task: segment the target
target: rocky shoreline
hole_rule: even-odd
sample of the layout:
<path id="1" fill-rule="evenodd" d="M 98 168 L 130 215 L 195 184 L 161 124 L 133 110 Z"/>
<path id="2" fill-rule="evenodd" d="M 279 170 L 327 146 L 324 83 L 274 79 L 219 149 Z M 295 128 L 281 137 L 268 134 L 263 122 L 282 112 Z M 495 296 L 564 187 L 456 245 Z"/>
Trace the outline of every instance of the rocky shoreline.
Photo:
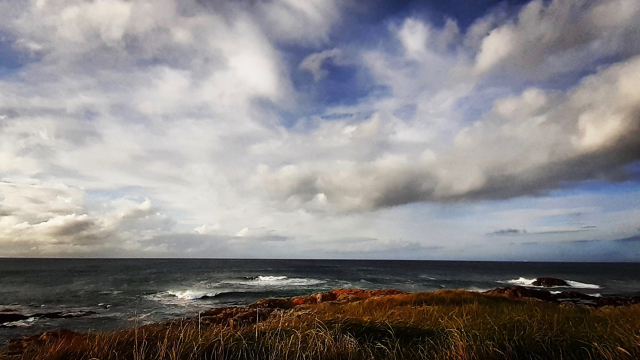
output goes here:
<path id="1" fill-rule="evenodd" d="M 203 325 L 240 328 L 269 319 L 276 312 L 280 313 L 285 312 L 294 316 L 305 313 L 305 307 L 321 304 L 332 304 L 339 305 L 374 298 L 378 298 L 397 295 L 411 295 L 402 291 L 391 289 L 373 290 L 351 289 L 338 289 L 327 292 L 323 292 L 310 295 L 287 298 L 270 298 L 261 300 L 249 305 L 214 308 L 199 313 L 197 318 L 173 320 L 167 322 L 148 326 L 168 326 L 176 321 L 193 321 Z M 480 294 L 495 297 L 503 297 L 511 299 L 536 299 L 544 302 L 562 304 L 573 304 L 597 308 L 607 306 L 614 307 L 640 304 L 640 296 L 628 297 L 599 297 L 587 295 L 576 291 L 565 291 L 557 292 L 544 289 L 537 289 L 520 286 L 508 286 L 487 291 Z M 5 355 L 18 357 L 28 348 L 62 340 L 68 342 L 80 341 L 87 335 L 69 330 L 56 330 L 29 336 L 23 338 L 10 340 L 5 348 Z M 0 310 L 0 322 L 6 322 L 23 320 L 33 317 L 63 318 L 90 316 L 92 312 L 72 313 L 45 313 L 23 314 L 8 309 Z"/>

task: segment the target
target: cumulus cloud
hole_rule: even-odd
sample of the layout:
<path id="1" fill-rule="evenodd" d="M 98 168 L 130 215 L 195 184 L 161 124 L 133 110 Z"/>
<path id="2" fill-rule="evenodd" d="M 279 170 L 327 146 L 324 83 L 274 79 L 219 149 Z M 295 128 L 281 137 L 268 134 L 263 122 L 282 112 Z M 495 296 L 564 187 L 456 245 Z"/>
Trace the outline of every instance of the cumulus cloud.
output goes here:
<path id="1" fill-rule="evenodd" d="M 517 18 L 493 29 L 481 41 L 475 63 L 475 73 L 480 74 L 495 70 L 506 71 L 531 79 L 545 78 L 568 71 L 579 71 L 608 56 L 626 56 L 637 54 L 640 50 L 637 39 L 640 34 L 639 30 L 640 6 L 637 1 L 629 0 L 594 1 L 554 1 L 546 3 L 541 0 L 535 0 L 526 5 L 520 12 Z M 492 20 L 480 21 L 486 25 Z M 469 36 L 475 36 L 475 30 Z"/>
<path id="2" fill-rule="evenodd" d="M 173 221 L 157 212 L 147 199 L 140 204 L 128 199 L 117 199 L 108 204 L 108 209 L 94 210 L 87 209 L 83 190 L 62 185 L 53 186 L 34 183 L 18 183 L 2 182 L 0 186 L 0 195 L 3 199 L 0 203 L 0 242 L 3 249 L 3 255 L 49 255 L 61 252 L 70 254 L 94 251 L 121 251 L 126 244 L 130 245 L 142 242 L 150 236 L 169 231 L 173 225 Z"/>
<path id="3" fill-rule="evenodd" d="M 640 68 L 637 0 L 533 1 L 513 14 L 503 8 L 491 11 L 463 30 L 452 17 L 436 25 L 415 14 L 407 18 L 395 17 L 374 27 L 376 43 L 355 37 L 340 42 L 335 29 L 351 30 L 352 8 L 334 0 L 233 2 L 226 1 L 68 0 L 0 2 L 0 30 L 10 51 L 26 61 L 0 78 L 0 176 L 3 180 L 0 208 L 0 240 L 4 254 L 98 253 L 164 253 L 207 250 L 213 256 L 241 256 L 249 248 L 257 254 L 339 254 L 340 238 L 369 254 L 427 252 L 437 243 L 422 236 L 427 230 L 445 239 L 437 225 L 411 232 L 400 219 L 422 212 L 414 206 L 441 206 L 538 195 L 584 180 L 617 181 L 627 179 L 626 167 L 639 159 Z M 347 55 L 357 94 L 334 105 L 307 102 L 326 88 L 327 64 L 345 65 Z M 525 222 L 498 224 L 489 229 L 474 223 L 475 232 L 457 235 L 483 237 L 495 229 L 518 228 L 543 229 Z M 310 72 L 316 81 L 301 87 L 293 79 L 300 70 Z M 558 86 L 545 81 L 578 73 Z M 383 218 L 405 210 L 393 225 Z M 571 228 L 553 223 L 548 229 Z"/>
<path id="4" fill-rule="evenodd" d="M 640 126 L 640 92 L 634 84 L 640 82 L 640 58 L 636 57 L 599 71 L 565 93 L 531 88 L 518 95 L 497 100 L 492 110 L 481 119 L 457 133 L 450 148 L 435 155 L 410 159 L 405 156 L 382 156 L 372 161 L 356 163 L 347 161 L 286 166 L 276 171 L 261 175 L 273 194 L 282 201 L 300 204 L 310 201 L 316 194 L 323 193 L 329 202 L 344 210 L 367 210 L 419 201 L 453 201 L 479 199 L 497 199 L 536 193 L 557 188 L 561 181 L 575 181 L 600 177 L 616 178 L 624 175 L 624 166 L 640 158 L 640 144 L 636 135 Z"/>

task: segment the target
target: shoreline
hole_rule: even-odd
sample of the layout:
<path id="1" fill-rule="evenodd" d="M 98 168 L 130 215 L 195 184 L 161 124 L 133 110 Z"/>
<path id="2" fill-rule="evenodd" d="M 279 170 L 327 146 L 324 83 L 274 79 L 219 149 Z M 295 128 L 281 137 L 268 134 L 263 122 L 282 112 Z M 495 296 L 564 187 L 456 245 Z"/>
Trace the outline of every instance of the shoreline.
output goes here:
<path id="1" fill-rule="evenodd" d="M 283 329 L 296 330 L 296 325 L 315 326 L 310 320 L 314 316 L 324 322 L 334 323 L 347 320 L 349 324 L 373 323 L 376 330 L 383 322 L 388 324 L 394 332 L 405 327 L 389 323 L 390 313 L 406 314 L 398 318 L 401 325 L 409 319 L 417 321 L 416 315 L 408 316 L 414 308 L 435 309 L 440 306 L 455 312 L 468 308 L 481 307 L 491 322 L 497 321 L 504 316 L 521 312 L 521 307 L 531 307 L 533 313 L 579 316 L 586 325 L 591 321 L 602 320 L 599 315 L 611 313 L 615 308 L 624 313 L 629 312 L 638 317 L 637 328 L 633 328 L 630 334 L 640 329 L 640 297 L 596 297 L 573 291 L 555 292 L 545 289 L 534 289 L 517 286 L 509 286 L 480 293 L 462 290 L 443 290 L 432 292 L 408 293 L 391 289 L 378 290 L 340 289 L 303 296 L 284 298 L 267 298 L 248 305 L 213 308 L 199 313 L 197 317 L 176 319 L 133 328 L 103 333 L 82 333 L 61 329 L 10 340 L 0 354 L 0 359 L 32 358 L 30 354 L 51 353 L 52 349 L 76 350 L 59 357 L 44 357 L 55 359 L 70 358 L 82 358 L 89 353 L 94 355 L 107 350 L 100 345 L 103 341 L 105 347 L 114 346 L 127 353 L 127 347 L 142 334 L 146 343 L 160 346 L 163 333 L 166 338 L 177 331 L 192 333 L 197 329 L 202 342 L 201 331 L 205 327 L 207 333 L 224 334 L 243 338 L 255 332 L 255 341 L 259 340 L 258 332 L 265 332 L 264 336 L 279 336 Z M 640 355 L 640 340 L 631 346 L 617 346 L 632 354 Z M 422 332 L 417 331 L 408 338 L 415 339 L 426 336 L 432 332 L 426 326 Z M 365 330 L 353 333 L 364 338 L 379 331 Z M 495 334 L 487 333 L 486 338 L 468 339 L 472 343 L 488 341 Z M 137 353 L 136 358 L 146 358 L 149 349 L 145 349 L 145 354 Z M 593 320 L 584 319 L 585 313 L 596 316 Z M 343 331 L 354 336 L 350 325 Z M 350 316 L 336 316 L 342 311 L 348 312 Z M 450 321 L 443 311 L 441 321 Z M 266 344 L 256 343 L 256 349 L 262 348 Z M 348 351 L 358 351 L 363 349 L 355 348 Z M 283 327 L 283 321 L 290 327 Z M 507 327 L 514 324 L 507 321 Z M 473 319 L 468 319 L 475 327 Z M 405 335 L 402 341 L 408 341 Z"/>

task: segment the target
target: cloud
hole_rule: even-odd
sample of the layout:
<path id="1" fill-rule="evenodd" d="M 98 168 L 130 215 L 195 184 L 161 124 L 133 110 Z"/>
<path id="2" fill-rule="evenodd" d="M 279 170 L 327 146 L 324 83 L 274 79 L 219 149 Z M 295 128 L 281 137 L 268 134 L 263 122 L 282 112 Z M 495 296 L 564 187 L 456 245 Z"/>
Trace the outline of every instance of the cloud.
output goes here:
<path id="1" fill-rule="evenodd" d="M 467 244 L 496 229 L 575 229 L 576 223 L 537 224 L 534 220 L 481 222 L 487 200 L 496 207 L 530 199 L 532 206 L 546 206 L 528 197 L 574 187 L 587 180 L 608 184 L 629 179 L 626 168 L 639 160 L 639 93 L 638 2 L 620 0 L 531 2 L 513 14 L 506 8 L 494 9 L 464 30 L 453 17 L 434 24 L 418 11 L 407 18 L 398 13 L 375 24 L 358 24 L 364 18 L 348 2 L 279 0 L 258 2 L 146 0 L 99 0 L 88 2 L 67 0 L 0 3 L 0 29 L 4 42 L 22 63 L 0 76 L 0 175 L 1 179 L 0 236 L 3 254 L 153 254 L 178 254 L 222 256 L 356 256 L 358 251 L 380 258 L 388 254 L 404 257 L 448 243 Z M 347 65 L 348 81 L 357 91 L 333 102 L 316 95 L 331 92 L 327 64 Z M 598 233 L 622 231 L 612 226 L 623 221 L 609 218 L 609 225 L 598 222 Z M 310 71 L 316 82 L 299 84 L 299 71 Z M 465 212 L 464 224 L 441 216 L 441 212 L 453 217 Z M 343 239 L 354 251 L 340 253 Z M 630 207 L 626 199 L 617 199 L 615 205 Z M 449 246 L 438 254 L 455 254 Z M 360 242 L 345 239 L 376 239 Z"/>
<path id="2" fill-rule="evenodd" d="M 519 229 L 506 228 L 508 229 L 502 229 L 486 234 L 489 235 L 497 235 L 501 236 L 505 235 L 510 236 L 516 235 L 527 234 L 527 231 L 524 229 L 521 230 Z"/>
<path id="3" fill-rule="evenodd" d="M 546 3 L 540 0 L 529 2 L 520 12 L 517 18 L 494 28 L 481 41 L 475 63 L 475 73 L 480 74 L 499 69 L 502 73 L 507 72 L 530 79 L 548 78 L 556 74 L 571 71 L 579 71 L 594 64 L 599 60 L 612 55 L 627 56 L 639 53 L 640 49 L 636 40 L 639 35 L 640 16 L 640 5 L 634 0 L 586 1 L 554 1 Z M 480 20 L 480 24 L 486 24 L 487 20 Z M 476 31 L 472 31 L 469 36 L 475 36 Z"/>
<path id="4" fill-rule="evenodd" d="M 291 42 L 296 41 L 300 42 L 317 43 L 327 41 L 332 25 L 340 19 L 340 11 L 345 2 L 332 0 L 314 0 L 308 1 L 286 0 L 278 0 L 274 1 L 258 2 L 259 15 L 258 20 L 265 22 L 265 28 L 271 36 L 280 41 Z"/>
<path id="5" fill-rule="evenodd" d="M 51 186 L 32 183 L 0 183 L 0 194 L 2 198 L 0 209 L 2 213 L 0 220 L 0 243 L 3 247 L 5 255 L 33 255 L 54 254 L 60 251 L 71 254 L 92 251 L 116 251 L 149 238 L 149 236 L 169 231 L 173 225 L 172 221 L 159 213 L 152 206 L 148 199 L 139 204 L 128 199 L 117 199 L 111 202 L 108 208 L 99 211 L 86 209 L 85 195 L 82 190 L 61 185 Z"/>
<path id="6" fill-rule="evenodd" d="M 640 235 L 636 235 L 629 237 L 615 240 L 615 241 L 624 242 L 640 242 Z"/>
<path id="7" fill-rule="evenodd" d="M 518 95 L 499 99 L 495 102 L 492 110 L 472 125 L 461 129 L 456 135 L 449 149 L 438 153 L 428 151 L 413 159 L 405 155 L 382 155 L 374 160 L 363 162 L 344 161 L 326 162 L 310 162 L 283 167 L 276 171 L 262 171 L 261 176 L 271 194 L 280 201 L 300 205 L 311 201 L 316 194 L 325 194 L 328 203 L 346 211 L 369 210 L 420 201 L 448 202 L 481 199 L 503 199 L 522 195 L 539 194 L 559 187 L 561 182 L 607 177 L 612 180 L 624 179 L 624 167 L 640 158 L 640 142 L 635 134 L 640 130 L 640 92 L 634 84 L 640 81 L 640 58 L 636 57 L 603 69 L 584 79 L 573 88 L 563 92 L 531 88 Z M 353 144 L 354 140 L 344 137 L 347 144 Z"/>
<path id="8" fill-rule="evenodd" d="M 336 48 L 337 49 L 326 50 L 318 53 L 314 53 L 310 55 L 303 59 L 299 66 L 300 70 L 305 70 L 310 72 L 313 76 L 315 81 L 318 81 L 324 78 L 329 74 L 328 70 L 322 68 L 325 62 L 330 61 L 334 64 L 339 65 L 343 63 L 342 57 L 343 55 L 341 50 Z"/>

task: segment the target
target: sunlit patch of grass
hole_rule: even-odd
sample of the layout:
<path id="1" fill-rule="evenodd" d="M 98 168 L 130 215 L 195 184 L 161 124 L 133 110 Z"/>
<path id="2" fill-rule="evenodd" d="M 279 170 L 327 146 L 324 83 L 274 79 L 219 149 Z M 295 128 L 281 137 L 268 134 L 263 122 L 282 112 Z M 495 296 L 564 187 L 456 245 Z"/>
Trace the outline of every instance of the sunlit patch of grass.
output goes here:
<path id="1" fill-rule="evenodd" d="M 515 299 L 461 291 L 441 291 L 432 293 L 418 293 L 387 296 L 340 304 L 324 303 L 273 311 L 268 318 L 254 324 L 214 325 L 197 318 L 175 321 L 108 333 L 79 335 L 73 341 L 53 338 L 49 341 L 30 344 L 18 358 L 31 359 L 235 359 L 519 359 L 640 359 L 640 305 L 595 308 L 547 303 L 530 299 Z"/>

